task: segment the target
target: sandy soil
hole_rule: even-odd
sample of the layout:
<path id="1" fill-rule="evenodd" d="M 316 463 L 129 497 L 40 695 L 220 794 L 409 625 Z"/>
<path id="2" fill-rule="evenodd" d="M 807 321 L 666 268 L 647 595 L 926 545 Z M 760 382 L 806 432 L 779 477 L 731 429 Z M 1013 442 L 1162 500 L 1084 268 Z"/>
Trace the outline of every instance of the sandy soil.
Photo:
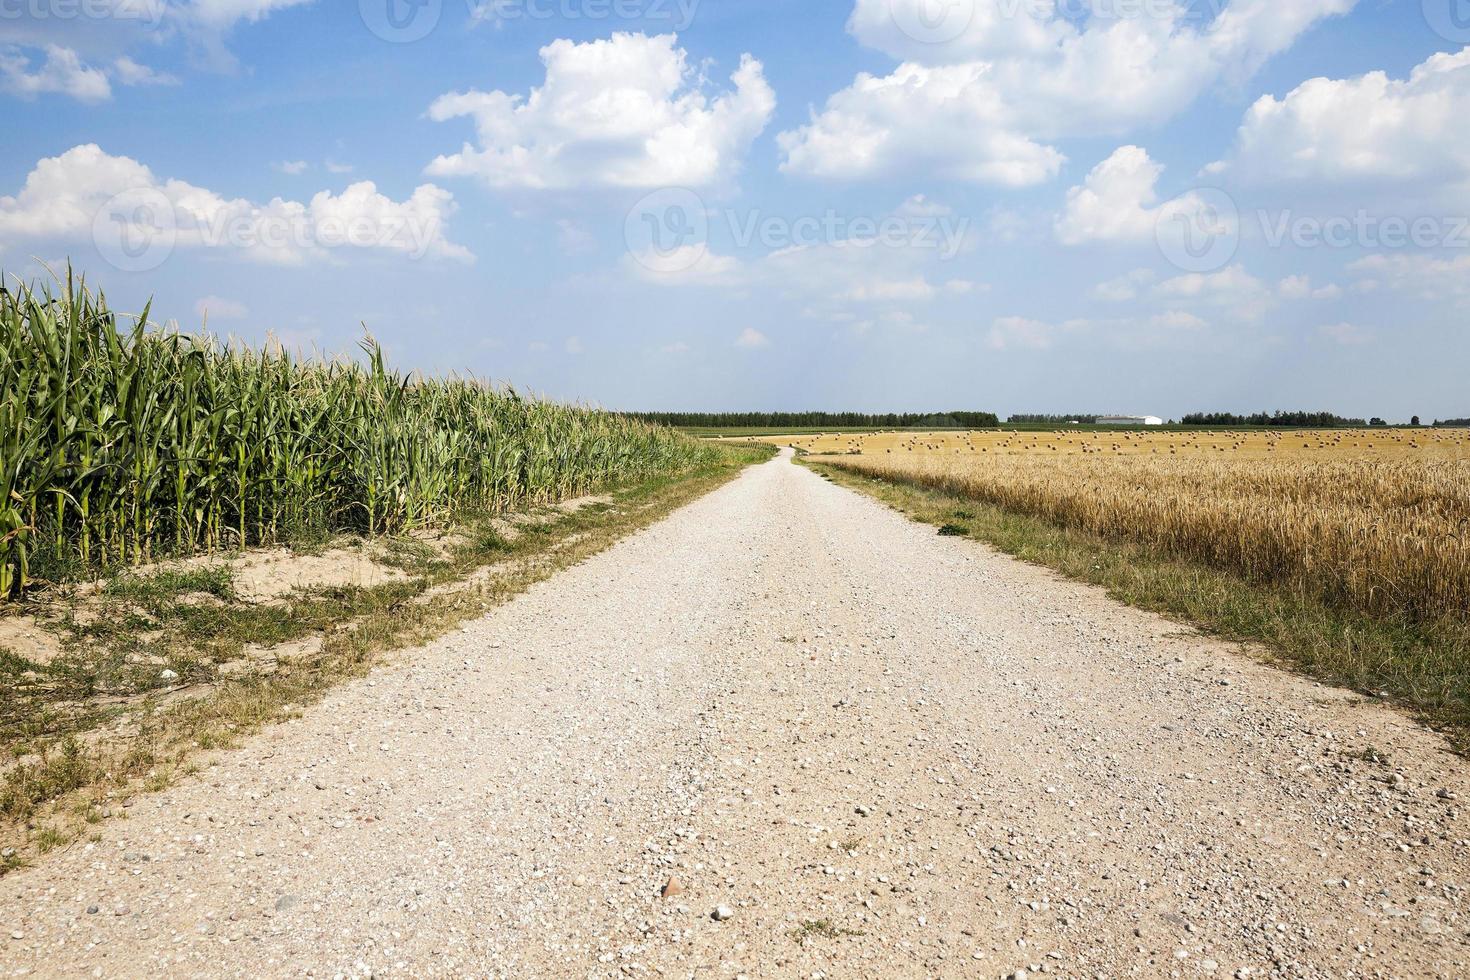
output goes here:
<path id="1" fill-rule="evenodd" d="M 100 842 L 74 845 L 0 881 L 0 975 L 196 976 L 410 975 L 763 977 L 1056 976 L 1466 976 L 1467 769 L 1436 737 L 1384 707 L 1257 664 L 1246 654 L 961 539 L 947 538 L 780 459 L 742 478 L 460 631 L 336 692 L 302 719 L 258 737 L 194 779 L 134 803 L 125 819 L 100 825 Z"/>

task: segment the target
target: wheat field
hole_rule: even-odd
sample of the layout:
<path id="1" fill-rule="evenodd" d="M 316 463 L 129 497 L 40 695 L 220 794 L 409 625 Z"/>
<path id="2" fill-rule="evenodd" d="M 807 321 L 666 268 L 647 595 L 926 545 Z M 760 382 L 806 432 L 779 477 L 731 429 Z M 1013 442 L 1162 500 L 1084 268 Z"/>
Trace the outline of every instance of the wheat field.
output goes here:
<path id="1" fill-rule="evenodd" d="M 1280 459 L 1297 456 L 1312 460 L 1374 461 L 1399 458 L 1470 461 L 1470 430 L 1456 429 L 1229 430 L 1173 431 L 1106 430 L 1090 429 L 1039 431 L 985 430 L 951 432 L 884 431 L 867 434 L 828 434 L 770 437 L 763 441 L 793 446 L 813 455 L 913 456 L 1022 455 L 1174 456 L 1231 459 Z"/>
<path id="2" fill-rule="evenodd" d="M 800 437 L 781 441 L 850 471 L 948 492 L 1111 538 L 1141 543 L 1166 553 L 1237 573 L 1251 581 L 1292 588 L 1353 610 L 1417 622 L 1470 619 L 1470 431 L 1376 429 L 1317 431 L 1108 431 L 908 433 Z"/>

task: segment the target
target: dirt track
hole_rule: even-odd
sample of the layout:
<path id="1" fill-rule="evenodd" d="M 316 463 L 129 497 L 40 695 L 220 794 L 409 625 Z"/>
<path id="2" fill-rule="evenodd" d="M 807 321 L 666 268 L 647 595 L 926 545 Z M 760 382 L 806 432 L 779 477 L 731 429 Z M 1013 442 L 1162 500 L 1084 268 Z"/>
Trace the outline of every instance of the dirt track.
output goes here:
<path id="1" fill-rule="evenodd" d="M 1244 654 L 963 540 L 946 538 L 783 460 L 770 463 L 464 629 L 333 695 L 298 722 L 272 730 L 183 785 L 139 800 L 100 835 L 0 881 L 0 975 L 408 975 L 789 977 L 1002 976 L 1039 970 L 1064 976 L 1467 975 L 1467 768 L 1432 735 L 1385 708 L 1257 664 Z M 671 875 L 683 893 L 658 897 Z"/>

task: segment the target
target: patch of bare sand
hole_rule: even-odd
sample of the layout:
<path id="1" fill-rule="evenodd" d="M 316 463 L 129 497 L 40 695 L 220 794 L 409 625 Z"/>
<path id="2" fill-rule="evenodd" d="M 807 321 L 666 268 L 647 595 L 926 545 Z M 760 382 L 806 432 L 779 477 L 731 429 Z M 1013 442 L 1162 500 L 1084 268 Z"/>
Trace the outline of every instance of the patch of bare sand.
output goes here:
<path id="1" fill-rule="evenodd" d="M 379 564 L 366 549 L 335 549 L 316 555 L 297 554 L 281 548 L 249 554 L 232 563 L 237 594 L 247 601 L 266 602 L 286 596 L 297 590 L 354 586 L 368 588 L 406 580 L 405 572 Z"/>
<path id="2" fill-rule="evenodd" d="M 34 617 L 26 615 L 0 615 L 0 648 L 40 666 L 48 665 L 62 653 L 60 640 L 56 635 L 40 626 Z"/>
<path id="3" fill-rule="evenodd" d="M 614 499 L 609 495 L 590 495 L 561 502 L 554 508 L 565 514 L 574 514 L 589 507 L 603 505 L 610 505 Z"/>

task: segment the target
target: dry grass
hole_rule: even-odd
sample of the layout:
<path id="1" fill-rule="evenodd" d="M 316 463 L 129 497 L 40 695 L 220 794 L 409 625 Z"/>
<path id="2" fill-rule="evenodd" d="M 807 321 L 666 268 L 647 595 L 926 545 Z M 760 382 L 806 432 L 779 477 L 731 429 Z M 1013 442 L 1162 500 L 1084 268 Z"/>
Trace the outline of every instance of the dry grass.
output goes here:
<path id="1" fill-rule="evenodd" d="M 392 650 L 411 648 L 485 612 L 562 569 L 575 564 L 736 476 L 744 466 L 768 458 L 762 451 L 730 447 L 699 468 L 620 487 L 599 502 L 526 513 L 513 540 L 502 534 L 503 518 L 470 515 L 454 529 L 456 545 L 443 555 L 413 539 L 379 542 L 408 574 L 407 580 L 299 592 L 282 601 L 253 602 L 239 595 L 226 565 L 210 565 L 114 579 L 96 593 L 89 616 L 68 616 L 49 625 L 63 632 L 65 655 L 47 666 L 0 656 L 0 750 L 11 759 L 0 758 L 0 875 L 50 847 L 80 838 L 92 823 L 116 814 L 132 793 L 161 789 L 196 766 L 199 754 L 230 747 L 261 727 L 297 714 L 337 683 L 366 673 Z M 179 677 L 162 683 L 158 671 L 166 663 Z M 262 660 L 246 657 L 247 647 L 269 655 Z"/>
<path id="2" fill-rule="evenodd" d="M 1384 430 L 1368 431 L 1260 433 L 969 433 L 818 437 L 791 441 L 808 452 L 844 454 L 826 460 L 856 472 L 946 492 L 1112 539 L 1139 543 L 1167 554 L 1237 574 L 1253 583 L 1284 587 L 1352 611 L 1415 622 L 1470 619 L 1470 433 Z"/>
<path id="3" fill-rule="evenodd" d="M 1247 644 L 1245 649 L 1266 661 L 1378 698 L 1386 698 L 1417 713 L 1426 723 L 1446 733 L 1455 749 L 1470 753 L 1470 620 L 1449 617 L 1430 622 L 1370 614 L 1333 605 L 1311 594 L 1268 584 L 1253 584 L 1232 571 L 1215 568 L 1130 538 L 1109 537 L 906 480 L 884 479 L 864 474 L 844 457 L 829 463 L 806 457 L 812 468 L 841 484 L 869 494 L 920 521 L 985 542 L 1003 552 L 1103 588 L 1118 601 L 1172 617 L 1219 636 Z"/>
<path id="4" fill-rule="evenodd" d="M 829 436 L 791 440 L 821 472 L 882 499 L 949 534 L 980 538 L 1011 554 L 1106 588 L 1116 598 L 1251 644 L 1276 662 L 1374 696 L 1392 698 L 1449 733 L 1457 748 L 1470 750 L 1470 433 L 1461 431 L 1375 430 L 1252 432 L 1142 432 L 1122 430 Z"/>

